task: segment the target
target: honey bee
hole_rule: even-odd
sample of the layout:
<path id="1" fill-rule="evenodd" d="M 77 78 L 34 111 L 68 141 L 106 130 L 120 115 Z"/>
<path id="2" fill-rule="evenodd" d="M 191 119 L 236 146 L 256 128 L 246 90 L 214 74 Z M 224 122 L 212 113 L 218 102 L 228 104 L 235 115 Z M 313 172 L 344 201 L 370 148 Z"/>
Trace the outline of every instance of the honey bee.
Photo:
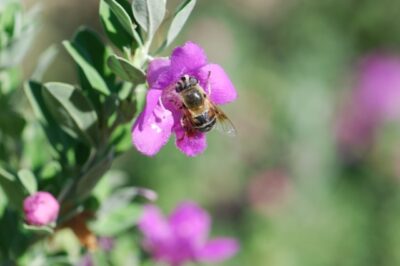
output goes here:
<path id="1" fill-rule="evenodd" d="M 204 132 L 208 132 L 215 127 L 225 134 L 232 136 L 236 135 L 236 130 L 232 123 L 223 111 L 212 102 L 206 94 L 204 89 L 200 86 L 199 82 L 194 76 L 184 75 L 175 85 L 175 91 L 180 99 L 180 108 L 183 112 L 183 116 L 181 122 L 183 127 L 188 135 L 195 133 L 197 131 Z"/>

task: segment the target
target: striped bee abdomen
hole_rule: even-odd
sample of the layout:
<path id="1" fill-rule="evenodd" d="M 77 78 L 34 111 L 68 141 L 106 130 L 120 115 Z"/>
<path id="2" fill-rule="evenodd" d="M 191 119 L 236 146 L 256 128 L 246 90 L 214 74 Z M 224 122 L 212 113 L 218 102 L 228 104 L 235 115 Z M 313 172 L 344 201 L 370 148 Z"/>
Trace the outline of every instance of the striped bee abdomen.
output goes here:
<path id="1" fill-rule="evenodd" d="M 214 126 L 216 122 L 216 117 L 214 116 L 210 117 L 208 112 L 201 113 L 203 114 L 194 117 L 194 127 L 200 131 L 203 132 L 207 132 L 211 130 Z"/>

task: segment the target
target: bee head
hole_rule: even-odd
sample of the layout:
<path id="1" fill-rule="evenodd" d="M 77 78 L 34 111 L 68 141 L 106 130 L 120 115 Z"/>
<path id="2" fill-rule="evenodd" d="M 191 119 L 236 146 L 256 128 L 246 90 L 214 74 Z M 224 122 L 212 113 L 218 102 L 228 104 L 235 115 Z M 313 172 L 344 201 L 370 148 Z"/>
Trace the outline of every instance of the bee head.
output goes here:
<path id="1" fill-rule="evenodd" d="M 198 80 L 194 77 L 190 76 L 192 77 L 189 77 L 189 82 L 190 86 L 194 86 L 198 84 Z"/>
<path id="2" fill-rule="evenodd" d="M 181 92 L 186 89 L 192 86 L 194 86 L 198 84 L 198 80 L 195 77 L 187 75 L 183 75 L 180 79 L 176 84 L 176 90 L 178 93 Z"/>

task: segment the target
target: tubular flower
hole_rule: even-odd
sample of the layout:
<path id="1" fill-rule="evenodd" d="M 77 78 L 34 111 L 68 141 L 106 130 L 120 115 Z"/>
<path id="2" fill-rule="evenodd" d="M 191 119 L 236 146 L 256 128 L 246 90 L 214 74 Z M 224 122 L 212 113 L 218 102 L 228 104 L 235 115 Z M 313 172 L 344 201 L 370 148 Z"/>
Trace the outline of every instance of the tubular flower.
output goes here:
<path id="1" fill-rule="evenodd" d="M 187 43 L 174 49 L 170 58 L 157 58 L 150 62 L 147 71 L 147 80 L 149 88 L 144 109 L 137 119 L 132 130 L 132 138 L 134 146 L 142 153 L 148 156 L 154 156 L 168 141 L 172 132 L 176 134 L 176 146 L 184 153 L 188 156 L 195 156 L 203 152 L 206 147 L 206 140 L 205 133 L 199 131 L 194 134 L 186 134 L 184 127 L 182 125 L 182 110 L 170 102 L 167 91 L 174 87 L 177 82 L 185 75 L 191 76 L 197 79 L 201 87 L 205 89 L 207 96 L 214 104 L 219 105 L 228 103 L 236 99 L 237 95 L 236 90 L 225 72 L 219 65 L 208 63 L 204 51 L 197 45 L 191 42 Z"/>
<path id="2" fill-rule="evenodd" d="M 139 222 L 139 228 L 144 236 L 143 246 L 153 256 L 154 260 L 166 263 L 171 266 L 181 266 L 188 262 L 215 262 L 224 260 L 232 256 L 238 251 L 239 247 L 237 241 L 231 238 L 216 238 L 208 241 L 208 236 L 211 222 L 208 214 L 194 203 L 186 202 L 179 205 L 171 215 L 166 219 L 157 207 L 150 205 L 145 206 L 144 212 Z"/>
<path id="3" fill-rule="evenodd" d="M 24 201 L 23 206 L 25 217 L 26 222 L 31 225 L 42 226 L 47 225 L 55 221 L 57 218 L 60 206 L 56 199 L 48 192 L 38 192 L 28 197 Z"/>

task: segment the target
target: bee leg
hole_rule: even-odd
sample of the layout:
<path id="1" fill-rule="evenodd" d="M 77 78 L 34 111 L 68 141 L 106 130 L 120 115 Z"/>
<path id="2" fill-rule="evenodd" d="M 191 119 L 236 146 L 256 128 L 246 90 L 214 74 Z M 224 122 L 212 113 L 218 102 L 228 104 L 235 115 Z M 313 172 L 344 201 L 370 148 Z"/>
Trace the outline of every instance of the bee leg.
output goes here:
<path id="1" fill-rule="evenodd" d="M 195 135 L 196 131 L 191 125 L 190 119 L 189 118 L 184 116 L 181 120 L 181 125 L 184 131 L 184 133 L 181 138 L 177 139 L 180 140 L 184 139 L 184 137 L 193 137 Z"/>
<path id="2" fill-rule="evenodd" d="M 185 116 L 181 118 L 181 125 L 185 132 L 187 132 L 189 129 L 188 125 L 189 121 L 188 122 L 187 116 L 186 118 Z"/>
<path id="3" fill-rule="evenodd" d="M 182 141 L 187 135 L 188 137 L 188 127 L 184 125 L 184 123 L 182 120 L 181 123 L 183 130 L 184 131 L 182 135 L 178 138 L 178 135 L 177 137 L 177 141 Z"/>

